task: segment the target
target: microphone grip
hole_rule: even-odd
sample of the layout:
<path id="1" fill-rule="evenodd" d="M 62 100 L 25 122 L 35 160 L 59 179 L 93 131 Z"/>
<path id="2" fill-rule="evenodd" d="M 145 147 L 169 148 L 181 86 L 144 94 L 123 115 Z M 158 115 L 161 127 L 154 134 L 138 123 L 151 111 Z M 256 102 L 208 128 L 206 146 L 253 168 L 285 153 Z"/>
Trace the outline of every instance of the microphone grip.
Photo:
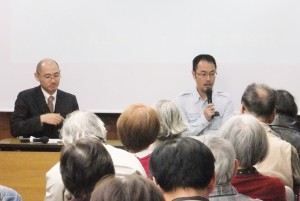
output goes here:
<path id="1" fill-rule="evenodd" d="M 208 104 L 212 103 L 212 97 L 211 96 L 207 96 L 207 98 Z"/>
<path id="2" fill-rule="evenodd" d="M 206 92 L 208 104 L 212 103 L 212 88 L 211 90 L 210 88 L 206 90 Z"/>

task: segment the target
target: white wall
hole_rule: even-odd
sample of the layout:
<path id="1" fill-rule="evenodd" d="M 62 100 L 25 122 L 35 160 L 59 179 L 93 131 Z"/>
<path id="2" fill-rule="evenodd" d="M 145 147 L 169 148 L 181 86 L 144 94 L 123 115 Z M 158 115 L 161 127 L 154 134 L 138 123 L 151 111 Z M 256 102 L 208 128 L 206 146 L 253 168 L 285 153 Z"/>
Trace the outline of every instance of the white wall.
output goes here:
<path id="1" fill-rule="evenodd" d="M 199 53 L 210 53 L 216 58 L 218 66 L 218 75 L 215 88 L 228 92 L 232 96 L 235 106 L 235 111 L 239 109 L 241 95 L 247 85 L 253 82 L 265 83 L 277 89 L 288 89 L 296 98 L 297 103 L 300 107 L 299 73 L 300 61 L 299 51 L 300 45 L 300 1 L 282 1 L 274 0 L 252 1 L 229 0 L 225 1 L 179 0 L 150 1 L 132 0 L 28 0 L 0 0 L 0 89 L 1 93 L 0 104 L 0 111 L 12 111 L 18 91 L 36 86 L 33 74 L 38 61 L 46 57 L 51 57 L 60 64 L 62 75 L 60 89 L 73 93 L 77 96 L 80 108 L 97 112 L 120 112 L 131 104 L 139 102 L 151 104 L 162 98 L 174 99 L 179 93 L 188 88 L 196 87 L 191 75 L 192 66 L 191 61 Z"/>

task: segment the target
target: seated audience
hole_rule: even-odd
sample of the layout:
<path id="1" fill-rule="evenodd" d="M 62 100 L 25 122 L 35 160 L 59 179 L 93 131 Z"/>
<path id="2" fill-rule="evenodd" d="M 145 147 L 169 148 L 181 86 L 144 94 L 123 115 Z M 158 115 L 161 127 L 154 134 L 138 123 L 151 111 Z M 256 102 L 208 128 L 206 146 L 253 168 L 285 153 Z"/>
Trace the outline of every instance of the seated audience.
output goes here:
<path id="1" fill-rule="evenodd" d="M 131 154 L 121 149 L 116 148 L 110 145 L 106 144 L 106 132 L 104 124 L 98 116 L 91 112 L 85 111 L 75 111 L 68 115 L 64 122 L 63 126 L 61 130 L 61 134 L 62 140 L 64 145 L 72 144 L 77 140 L 83 138 L 98 138 L 103 144 L 111 156 L 115 169 L 116 175 L 119 176 L 138 173 L 146 177 L 145 171 L 139 160 Z M 66 191 L 64 186 L 62 180 L 60 172 L 59 163 L 56 163 L 46 174 L 46 192 L 45 201 L 62 201 L 70 199 L 70 193 Z"/>
<path id="2" fill-rule="evenodd" d="M 277 178 L 263 175 L 253 166 L 256 164 L 264 161 L 267 156 L 269 147 L 268 138 L 265 129 L 257 119 L 250 115 L 236 115 L 230 119 L 220 128 L 219 132 L 220 136 L 228 140 L 232 143 L 236 153 L 236 157 L 239 162 L 239 165 L 236 176 L 232 180 L 232 185 L 241 193 L 248 196 L 266 201 L 282 201 L 286 200 L 286 196 L 284 184 Z"/>
<path id="3" fill-rule="evenodd" d="M 8 187 L 1 185 L 0 186 L 0 201 L 22 201 L 22 198 L 20 194 L 14 190 Z"/>
<path id="4" fill-rule="evenodd" d="M 253 83 L 247 87 L 242 97 L 242 101 L 241 113 L 244 114 L 244 113 L 249 114 L 255 117 L 263 126 L 266 132 L 269 143 L 269 150 L 265 159 L 256 165 L 257 170 L 261 173 L 265 175 L 272 176 L 279 178 L 284 184 L 292 189 L 300 183 L 300 163 L 297 151 L 291 144 L 279 138 L 277 133 L 271 130 L 268 124 L 272 123 L 274 119 L 275 115 L 276 92 L 272 89 L 266 85 L 262 84 L 257 84 Z"/>
<path id="5" fill-rule="evenodd" d="M 213 155 L 209 148 L 200 141 L 190 138 L 175 138 L 177 139 L 172 139 L 165 142 L 154 150 L 151 156 L 150 163 L 150 171 L 152 178 L 157 184 L 162 191 L 166 201 L 184 201 L 182 200 L 208 201 L 209 195 L 213 190 L 215 183 L 214 164 L 215 160 Z"/>
<path id="6" fill-rule="evenodd" d="M 146 178 L 142 177 L 138 175 L 129 175 L 122 177 L 118 177 L 110 176 L 105 178 L 97 184 L 93 192 L 91 197 L 91 201 L 163 201 L 165 200 L 162 194 L 156 185 L 150 180 Z"/>
<path id="7" fill-rule="evenodd" d="M 278 133 L 282 139 L 290 143 L 297 149 L 298 155 L 300 154 L 300 124 L 297 120 L 298 108 L 293 96 L 287 91 L 285 90 L 277 90 L 276 93 L 276 105 L 275 103 L 276 115 L 274 121 L 270 125 L 271 129 Z"/>
<path id="8" fill-rule="evenodd" d="M 115 173 L 113 162 L 108 152 L 103 145 L 98 139 L 87 138 L 83 138 L 78 140 L 73 144 L 69 144 L 63 147 L 61 152 L 60 165 L 60 170 L 62 177 L 63 182 L 66 188 L 73 196 L 72 201 L 89 201 L 91 193 L 94 188 L 96 183 L 103 177 L 107 175 L 114 175 Z"/>
<path id="9" fill-rule="evenodd" d="M 212 193 L 210 193 L 209 198 L 210 201 L 230 201 L 235 200 L 252 201 L 257 200 L 241 194 L 231 185 L 231 179 L 235 176 L 238 166 L 238 162 L 236 159 L 235 151 L 232 144 L 227 140 L 218 136 L 205 134 L 201 136 L 194 138 L 199 140 L 205 144 L 212 152 L 215 158 L 215 167 L 216 181 L 216 185 Z"/>
<path id="10" fill-rule="evenodd" d="M 168 100 L 159 100 L 159 101 L 155 103 L 154 108 L 156 111 L 159 117 L 160 123 L 160 131 L 158 136 L 156 140 L 150 147 L 151 151 L 152 150 L 163 142 L 170 139 L 181 137 L 183 133 L 187 131 L 187 126 L 184 122 L 183 118 L 179 109 L 176 104 L 172 101 Z"/>
<path id="11" fill-rule="evenodd" d="M 117 124 L 117 132 L 118 136 L 125 148 L 127 150 L 135 155 L 139 159 L 145 170 L 149 178 L 149 161 L 151 154 L 152 150 L 148 149 L 150 145 L 154 142 L 158 135 L 160 129 L 160 125 L 158 116 L 154 109 L 148 106 L 140 104 L 134 104 L 126 109 L 122 113 L 118 119 Z"/>

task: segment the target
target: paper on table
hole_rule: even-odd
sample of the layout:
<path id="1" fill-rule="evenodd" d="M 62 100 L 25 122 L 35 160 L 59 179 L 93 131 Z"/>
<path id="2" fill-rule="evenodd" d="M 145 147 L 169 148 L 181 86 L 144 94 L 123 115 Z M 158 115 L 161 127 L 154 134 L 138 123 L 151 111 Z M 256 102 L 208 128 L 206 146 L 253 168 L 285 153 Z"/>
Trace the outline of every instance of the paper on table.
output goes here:
<path id="1" fill-rule="evenodd" d="M 56 143 L 61 144 L 62 142 L 62 140 L 60 139 L 49 139 L 49 142 L 47 143 Z"/>

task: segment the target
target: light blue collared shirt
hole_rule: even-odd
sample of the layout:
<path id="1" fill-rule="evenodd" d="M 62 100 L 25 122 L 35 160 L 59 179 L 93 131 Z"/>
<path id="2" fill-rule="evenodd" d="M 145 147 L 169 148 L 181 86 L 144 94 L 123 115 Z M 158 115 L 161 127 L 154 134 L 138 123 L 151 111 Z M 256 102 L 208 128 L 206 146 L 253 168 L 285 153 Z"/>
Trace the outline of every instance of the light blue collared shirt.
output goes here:
<path id="1" fill-rule="evenodd" d="M 194 89 L 181 94 L 177 99 L 176 102 L 181 111 L 183 115 L 184 120 L 188 126 L 188 131 L 184 136 L 189 136 L 200 135 L 206 133 L 215 133 L 225 122 L 228 119 L 234 115 L 233 103 L 229 95 L 223 92 L 219 91 L 213 91 L 212 98 L 213 103 L 215 106 L 215 111 L 219 112 L 220 116 L 216 116 L 210 121 L 207 120 L 204 115 L 204 110 L 208 104 L 207 99 L 205 100 L 202 99 L 195 87 Z"/>

